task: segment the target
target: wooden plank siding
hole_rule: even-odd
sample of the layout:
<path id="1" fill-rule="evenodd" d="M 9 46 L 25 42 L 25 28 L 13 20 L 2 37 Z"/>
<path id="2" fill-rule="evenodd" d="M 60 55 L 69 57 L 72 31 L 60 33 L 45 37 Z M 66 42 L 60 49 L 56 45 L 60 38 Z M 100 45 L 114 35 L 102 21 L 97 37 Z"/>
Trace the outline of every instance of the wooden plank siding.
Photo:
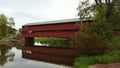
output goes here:
<path id="1" fill-rule="evenodd" d="M 78 28 L 75 23 L 75 22 L 71 23 L 64 23 L 56 24 L 52 24 L 40 25 L 34 26 L 36 25 L 32 26 L 23 26 L 23 31 L 29 31 L 30 30 L 39 31 L 52 30 L 69 30 L 73 29 L 71 30 L 77 29 L 78 29 Z"/>
<path id="2" fill-rule="evenodd" d="M 23 37 L 74 37 L 75 33 L 78 32 L 79 28 L 76 26 L 76 22 L 71 22 L 73 23 L 65 23 L 53 24 L 39 25 L 34 26 L 36 25 L 30 26 L 23 26 L 22 30 L 23 32 L 22 33 Z"/>

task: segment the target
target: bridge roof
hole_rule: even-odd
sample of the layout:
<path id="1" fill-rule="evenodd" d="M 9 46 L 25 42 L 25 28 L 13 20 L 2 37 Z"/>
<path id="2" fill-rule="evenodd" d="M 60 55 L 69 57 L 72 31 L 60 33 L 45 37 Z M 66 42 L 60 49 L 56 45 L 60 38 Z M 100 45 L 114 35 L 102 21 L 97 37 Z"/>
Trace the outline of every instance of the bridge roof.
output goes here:
<path id="1" fill-rule="evenodd" d="M 73 19 L 69 19 L 59 20 L 49 21 L 37 22 L 32 23 L 28 23 L 22 26 L 28 26 L 39 25 L 52 24 L 67 23 L 75 22 L 79 21 L 79 18 L 75 18 Z"/>

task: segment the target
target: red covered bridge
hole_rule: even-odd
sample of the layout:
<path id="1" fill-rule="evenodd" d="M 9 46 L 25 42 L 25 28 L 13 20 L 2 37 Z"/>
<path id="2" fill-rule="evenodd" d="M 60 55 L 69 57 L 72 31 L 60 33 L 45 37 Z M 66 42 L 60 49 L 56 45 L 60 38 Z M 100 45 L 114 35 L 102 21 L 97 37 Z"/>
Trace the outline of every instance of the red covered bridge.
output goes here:
<path id="1" fill-rule="evenodd" d="M 34 37 L 52 37 L 67 38 L 71 38 L 75 36 L 75 33 L 79 31 L 79 27 L 76 26 L 76 23 L 80 22 L 79 21 L 78 17 L 77 19 L 69 19 L 63 20 L 49 21 L 43 22 L 29 23 L 25 25 L 23 25 L 22 30 L 22 34 L 25 39 L 25 46 L 23 48 L 23 57 L 26 57 L 36 59 L 42 60 L 55 62 L 68 64 L 69 65 L 73 65 L 73 64 L 75 57 L 76 57 L 80 54 L 77 53 L 79 52 L 73 49 L 63 49 L 59 48 L 43 47 L 31 47 L 29 46 L 34 46 Z"/>
<path id="2" fill-rule="evenodd" d="M 78 19 L 68 19 L 66 20 L 61 20 L 53 21 L 41 22 L 33 23 L 29 23 L 23 26 L 23 37 L 73 37 L 75 33 L 76 32 L 80 29 L 76 26 L 76 23 L 80 20 Z"/>

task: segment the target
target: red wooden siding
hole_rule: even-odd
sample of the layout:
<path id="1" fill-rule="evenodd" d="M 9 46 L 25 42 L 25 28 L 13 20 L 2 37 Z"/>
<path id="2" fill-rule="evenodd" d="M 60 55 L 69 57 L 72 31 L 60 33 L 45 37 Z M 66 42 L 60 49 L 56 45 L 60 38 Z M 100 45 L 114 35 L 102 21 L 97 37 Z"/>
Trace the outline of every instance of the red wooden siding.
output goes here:
<path id="1" fill-rule="evenodd" d="M 22 32 L 23 37 L 74 37 L 75 33 L 80 29 L 76 26 L 76 22 L 71 22 L 73 23 L 69 22 L 71 23 L 64 23 L 52 24 L 38 25 L 34 26 L 36 25 L 28 26 L 23 26 L 23 30 L 22 28 L 23 34 Z"/>
<path id="2" fill-rule="evenodd" d="M 73 29 L 71 30 L 77 29 L 78 29 L 78 28 L 75 23 L 75 22 L 71 23 L 67 23 L 53 24 L 42 25 L 32 26 L 25 26 L 23 27 L 23 31 L 27 31 L 32 30 L 36 31 L 47 30 L 69 30 Z"/>
<path id="3" fill-rule="evenodd" d="M 28 34 L 23 34 L 24 37 L 74 37 L 75 33 L 76 32 L 39 32 L 37 33 L 33 33 L 29 34 L 27 33 Z"/>

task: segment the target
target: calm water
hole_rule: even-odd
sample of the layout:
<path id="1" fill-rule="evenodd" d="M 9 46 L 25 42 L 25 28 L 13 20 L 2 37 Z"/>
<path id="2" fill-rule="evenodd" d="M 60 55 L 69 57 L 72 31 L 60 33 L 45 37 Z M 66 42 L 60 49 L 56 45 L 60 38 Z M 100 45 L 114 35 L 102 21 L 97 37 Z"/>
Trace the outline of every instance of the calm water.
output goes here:
<path id="1" fill-rule="evenodd" d="M 5 46 L 1 45 L 0 46 L 0 68 L 72 68 L 72 67 L 60 65 L 49 63 L 44 62 L 40 61 L 37 61 L 28 59 L 22 58 L 22 50 L 16 48 L 16 47 L 7 46 L 3 45 Z"/>

